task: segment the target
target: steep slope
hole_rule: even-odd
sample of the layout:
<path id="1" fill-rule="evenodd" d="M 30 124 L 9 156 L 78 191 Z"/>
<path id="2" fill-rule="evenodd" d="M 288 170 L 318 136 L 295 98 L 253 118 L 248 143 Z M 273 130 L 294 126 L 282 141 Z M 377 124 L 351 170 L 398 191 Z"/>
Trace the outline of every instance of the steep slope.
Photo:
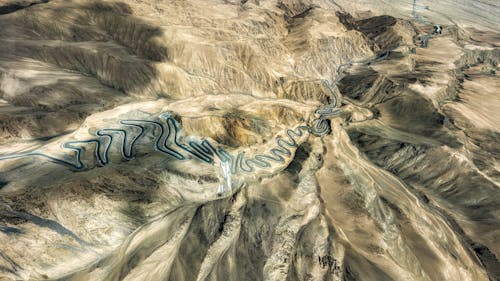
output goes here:
<path id="1" fill-rule="evenodd" d="M 0 2 L 0 58 L 0 280 L 456 280 L 496 280 L 500 278 L 499 185 L 498 77 L 499 39 L 491 12 L 499 7 L 494 3 L 478 2 L 483 19 L 464 16 L 468 8 L 449 8 L 453 21 L 442 22 L 432 17 L 403 17 L 404 7 L 387 1 L 374 8 L 361 2 L 329 1 L 55 1 Z M 443 33 L 436 34 L 432 23 L 443 24 Z M 440 9 L 448 9 L 452 2 L 443 2 Z M 473 33 L 467 24 L 482 31 Z"/>

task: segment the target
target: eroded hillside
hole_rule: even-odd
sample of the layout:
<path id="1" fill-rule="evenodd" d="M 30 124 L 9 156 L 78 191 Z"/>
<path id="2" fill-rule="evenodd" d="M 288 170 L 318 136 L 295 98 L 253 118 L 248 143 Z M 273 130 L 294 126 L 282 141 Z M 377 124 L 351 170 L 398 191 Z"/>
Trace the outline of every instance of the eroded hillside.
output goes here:
<path id="1" fill-rule="evenodd" d="M 0 1 L 0 280 L 470 280 L 497 280 L 500 276 L 499 114 L 500 110 L 498 69 L 500 34 L 491 23 L 496 20 L 488 14 L 483 20 L 466 17 L 463 9 L 451 9 L 447 16 L 455 21 L 441 21 L 418 10 L 418 15 L 401 16 L 406 6 L 360 8 L 361 2 L 299 1 Z M 443 10 L 450 2 L 444 2 L 426 11 Z M 499 10 L 498 4 L 486 2 L 491 11 Z"/>

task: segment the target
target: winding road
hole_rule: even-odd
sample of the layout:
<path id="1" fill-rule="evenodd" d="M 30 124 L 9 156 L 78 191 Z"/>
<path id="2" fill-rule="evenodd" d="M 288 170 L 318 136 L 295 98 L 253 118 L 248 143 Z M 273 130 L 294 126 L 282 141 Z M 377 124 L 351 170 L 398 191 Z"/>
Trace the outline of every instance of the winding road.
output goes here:
<path id="1" fill-rule="evenodd" d="M 168 155 L 179 161 L 188 160 L 194 158 L 209 164 L 214 164 L 214 156 L 218 157 L 222 162 L 229 162 L 232 175 L 239 172 L 252 173 L 256 167 L 264 169 L 272 167 L 271 162 L 282 163 L 286 161 L 285 157 L 289 157 L 293 154 L 290 149 L 294 149 L 298 147 L 297 139 L 303 136 L 305 132 L 321 136 L 329 133 L 330 129 L 328 122 L 324 117 L 339 114 L 339 110 L 333 112 L 331 107 L 327 107 L 319 111 L 320 117 L 315 123 L 314 127 L 302 125 L 286 130 L 286 138 L 276 137 L 276 147 L 272 148 L 268 154 L 256 154 L 247 158 L 241 151 L 235 156 L 225 149 L 219 146 L 215 148 L 207 139 L 184 141 L 180 139 L 181 124 L 168 113 L 162 113 L 157 120 L 147 120 L 133 119 L 123 120 L 119 122 L 122 128 L 106 128 L 98 130 L 95 134 L 96 137 L 91 139 L 70 141 L 63 143 L 62 147 L 75 152 L 73 159 L 57 158 L 38 151 L 0 156 L 0 160 L 16 159 L 33 156 L 45 158 L 52 162 L 66 166 L 77 171 L 87 170 L 90 168 L 83 161 L 82 156 L 88 144 L 94 145 L 95 160 L 100 167 L 110 163 L 110 149 L 113 144 L 119 144 L 123 160 L 130 160 L 134 158 L 134 146 L 140 138 L 157 128 L 160 132 L 153 145 L 155 150 Z M 337 106 L 336 99 L 334 106 Z"/>
<path id="2" fill-rule="evenodd" d="M 182 141 L 179 135 L 180 123 L 172 117 L 171 113 L 160 114 L 157 120 L 130 119 L 118 121 L 122 128 L 104 128 L 97 131 L 93 139 L 69 141 L 64 143 L 61 147 L 74 151 L 74 157 L 66 155 L 61 158 L 56 157 L 37 151 L 0 156 L 0 160 L 17 159 L 27 157 L 41 157 L 53 162 L 77 171 L 89 170 L 89 166 L 84 163 L 82 157 L 87 145 L 94 145 L 94 156 L 98 166 L 104 166 L 110 163 L 109 153 L 113 144 L 119 144 L 122 158 L 127 161 L 134 158 L 134 147 L 137 141 L 156 128 L 160 130 L 160 136 L 155 136 L 154 149 L 159 152 L 170 156 L 179 161 L 184 161 L 194 158 L 209 164 L 214 164 L 214 156 L 218 157 L 221 161 L 229 163 L 231 174 L 254 172 L 256 168 L 265 169 L 271 168 L 273 163 L 284 163 L 292 154 L 291 149 L 295 149 L 300 145 L 298 141 L 306 132 L 319 136 L 327 135 L 331 130 L 327 118 L 338 116 L 343 112 L 340 108 L 340 98 L 335 93 L 333 88 L 345 75 L 345 70 L 354 65 L 366 65 L 387 59 L 393 50 L 389 50 L 381 54 L 359 61 L 352 60 L 337 67 L 337 78 L 331 83 L 323 78 L 322 82 L 333 95 L 333 103 L 324 106 L 315 112 L 320 116 L 315 122 L 314 126 L 300 125 L 292 129 L 286 129 L 286 138 L 277 137 L 275 146 L 266 154 L 257 154 L 246 157 L 243 152 L 238 152 L 235 156 L 221 146 L 214 147 L 207 139 L 196 140 Z M 426 34 L 422 39 L 422 47 L 427 47 L 427 43 L 432 34 Z"/>

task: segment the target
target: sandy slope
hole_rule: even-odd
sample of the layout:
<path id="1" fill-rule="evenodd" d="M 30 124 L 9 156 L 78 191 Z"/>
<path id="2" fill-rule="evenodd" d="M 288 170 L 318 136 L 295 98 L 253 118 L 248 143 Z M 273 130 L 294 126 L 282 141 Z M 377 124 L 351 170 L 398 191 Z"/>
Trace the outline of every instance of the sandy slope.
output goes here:
<path id="1" fill-rule="evenodd" d="M 446 0 L 435 3 L 416 2 L 430 8 L 418 10 L 419 19 L 411 18 L 411 3 L 351 1 L 74 1 L 24 2 L 0 0 L 0 116 L 0 280 L 468 280 L 495 280 L 500 278 L 499 185 L 498 77 L 499 43 L 497 4 L 493 1 L 474 1 L 474 6 Z M 205 153 L 193 150 L 203 140 L 225 151 L 242 164 L 231 167 L 231 183 L 224 177 L 218 154 L 203 162 Z M 332 131 L 324 135 L 297 128 L 315 128 L 319 109 L 329 104 L 341 108 L 325 120 Z M 74 161 L 76 153 L 65 145 L 83 140 L 100 140 L 79 144 L 83 169 L 61 164 Z M 443 24 L 443 34 L 431 36 L 427 48 L 422 48 L 421 39 L 433 31 L 433 23 Z M 178 142 L 167 132 L 174 132 L 174 120 L 178 122 Z M 4 158 L 31 151 L 39 154 L 24 157 Z M 230 185 L 222 195 L 216 195 L 221 185 Z M 102 135 L 103 129 L 114 130 L 113 137 Z M 178 157 L 168 149 L 180 151 L 186 159 Z"/>

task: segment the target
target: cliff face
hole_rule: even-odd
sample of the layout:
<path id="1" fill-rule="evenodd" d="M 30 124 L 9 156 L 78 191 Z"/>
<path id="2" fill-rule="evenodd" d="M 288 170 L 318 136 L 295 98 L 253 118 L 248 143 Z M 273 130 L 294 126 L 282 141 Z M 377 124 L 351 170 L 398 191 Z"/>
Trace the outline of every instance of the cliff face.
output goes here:
<path id="1" fill-rule="evenodd" d="M 0 1 L 0 278 L 4 280 L 383 280 L 497 280 L 500 276 L 499 188 L 500 172 L 498 72 L 500 36 L 489 13 L 499 10 L 498 4 L 477 0 L 483 19 L 477 19 L 457 8 L 450 9 L 446 22 L 420 11 L 413 18 L 402 15 L 412 4 L 373 7 L 361 2 L 331 1 L 48 1 Z M 443 11 L 450 2 L 439 3 L 425 11 Z M 442 33 L 434 32 L 433 23 L 442 24 Z"/>

